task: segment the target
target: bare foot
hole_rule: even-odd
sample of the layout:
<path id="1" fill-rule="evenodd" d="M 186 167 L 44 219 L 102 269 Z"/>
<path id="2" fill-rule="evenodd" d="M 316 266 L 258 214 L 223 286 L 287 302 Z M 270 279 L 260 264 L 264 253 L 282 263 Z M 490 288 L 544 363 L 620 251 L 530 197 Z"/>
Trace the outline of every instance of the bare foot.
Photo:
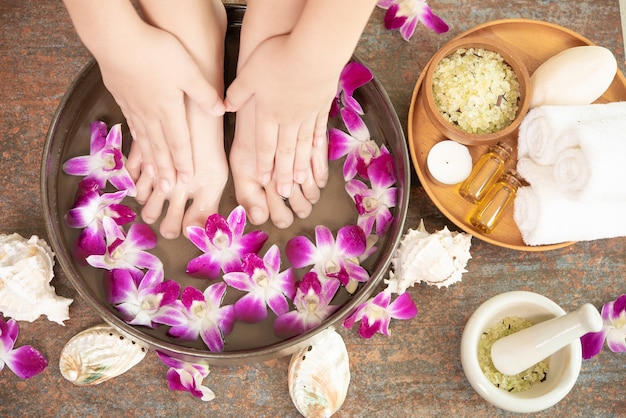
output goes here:
<path id="1" fill-rule="evenodd" d="M 208 216 L 218 211 L 220 199 L 228 178 L 228 168 L 223 145 L 223 118 L 208 117 L 197 107 L 191 104 L 188 109 L 192 139 L 195 173 L 194 179 L 186 183 L 179 180 L 171 191 L 164 193 L 153 179 L 142 173 L 137 182 L 138 193 L 137 198 L 139 203 L 146 203 L 141 213 L 143 221 L 152 225 L 162 214 L 163 208 L 166 200 L 169 202 L 166 213 L 160 224 L 159 231 L 164 238 L 172 239 L 178 237 L 181 231 L 185 232 L 187 226 L 194 225 L 203 226 Z M 191 199 L 191 204 L 187 209 L 187 203 Z"/>
<path id="2" fill-rule="evenodd" d="M 312 205 L 318 201 L 320 196 L 320 188 L 311 169 L 302 185 L 296 184 L 288 200 L 284 199 L 277 191 L 275 178 L 271 180 L 269 184 L 263 185 L 258 182 L 255 164 L 256 155 L 255 151 L 254 130 L 254 103 L 252 99 L 237 113 L 234 138 L 229 157 L 237 201 L 245 208 L 250 222 L 255 225 L 260 225 L 270 219 L 275 226 L 283 229 L 288 227 L 294 222 L 294 214 L 300 218 L 307 218 L 312 210 Z M 323 144 L 314 149 L 311 167 L 315 165 L 314 161 L 322 161 L 319 165 L 327 168 L 327 145 Z M 327 177 L 327 170 L 321 169 L 319 184 L 325 185 Z"/>

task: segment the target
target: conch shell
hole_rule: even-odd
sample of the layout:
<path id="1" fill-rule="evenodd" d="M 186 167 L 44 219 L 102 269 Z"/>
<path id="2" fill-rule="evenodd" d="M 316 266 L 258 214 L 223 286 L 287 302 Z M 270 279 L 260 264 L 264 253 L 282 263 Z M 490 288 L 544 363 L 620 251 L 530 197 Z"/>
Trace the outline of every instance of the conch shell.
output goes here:
<path id="1" fill-rule="evenodd" d="M 390 291 L 401 294 L 416 283 L 423 282 L 440 288 L 461 281 L 462 273 L 467 272 L 465 268 L 471 256 L 469 251 L 471 244 L 471 235 L 465 233 L 451 232 L 445 227 L 441 230 L 431 234 L 427 232 L 421 219 L 417 230 L 409 229 L 401 241 L 392 259 L 392 265 L 393 271 L 390 272 L 389 279 L 385 281 Z"/>
<path id="2" fill-rule="evenodd" d="M 336 332 L 329 329 L 320 334 L 316 341 L 293 355 L 289 364 L 288 379 L 289 393 L 296 408 L 303 416 L 308 418 L 329 417 L 339 410 L 346 397 L 350 380 L 350 374 L 348 353 L 342 337 Z"/>
<path id="3" fill-rule="evenodd" d="M 121 334 L 109 325 L 102 324 L 87 329 L 77 334 L 67 342 L 61 353 L 59 364 L 60 371 L 64 378 L 76 385 L 81 386 L 98 384 L 120 375 L 131 369 L 143 359 L 148 351 L 145 346 Z"/>
<path id="4" fill-rule="evenodd" d="M 33 321 L 43 314 L 50 320 L 63 325 L 63 321 L 69 319 L 69 306 L 74 300 L 56 295 L 54 287 L 49 284 L 53 277 L 54 254 L 46 242 L 34 235 L 27 240 L 15 232 L 9 235 L 0 234 L 0 310 L 5 316 L 18 320 Z"/>

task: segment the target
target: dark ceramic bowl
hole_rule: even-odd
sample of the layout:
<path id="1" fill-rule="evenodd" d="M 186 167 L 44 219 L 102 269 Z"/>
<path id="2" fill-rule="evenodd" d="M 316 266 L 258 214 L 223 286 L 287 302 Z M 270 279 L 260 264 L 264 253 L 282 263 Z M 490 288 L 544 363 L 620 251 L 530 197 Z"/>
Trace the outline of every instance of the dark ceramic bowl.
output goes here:
<path id="1" fill-rule="evenodd" d="M 121 111 L 103 85 L 98 66 L 91 61 L 71 86 L 60 104 L 48 133 L 42 164 L 41 185 L 47 233 L 61 267 L 79 293 L 105 321 L 124 333 L 144 342 L 150 347 L 185 360 L 207 360 L 212 364 L 237 364 L 261 361 L 290 354 L 306 345 L 309 340 L 326 329 L 339 327 L 345 318 L 377 289 L 388 269 L 393 254 L 402 235 L 408 206 L 410 185 L 408 152 L 398 118 L 385 92 L 375 80 L 357 90 L 355 96 L 364 107 L 366 123 L 374 139 L 387 145 L 395 160 L 398 192 L 397 206 L 393 208 L 394 220 L 388 231 L 377 244 L 379 250 L 363 263 L 372 278 L 351 296 L 345 292 L 332 303 L 341 303 L 342 307 L 318 327 L 302 335 L 285 340 L 278 339 L 273 332 L 271 318 L 256 325 L 236 322 L 233 332 L 227 336 L 224 352 L 210 352 L 201 341 L 181 342 L 166 335 L 167 327 L 151 328 L 128 325 L 106 299 L 102 282 L 103 271 L 81 265 L 73 259 L 71 249 L 80 230 L 68 228 L 64 221 L 64 215 L 73 204 L 79 179 L 62 173 L 62 165 L 68 158 L 89 153 L 89 126 L 92 121 L 101 120 L 110 125 L 124 121 Z M 276 229 L 269 222 L 259 227 L 271 236 L 261 253 L 265 253 L 271 243 L 277 243 L 282 250 L 291 237 L 305 234 L 311 238 L 315 225 L 325 225 L 335 232 L 344 225 L 356 222 L 357 215 L 352 201 L 345 191 L 342 173 L 342 161 L 330 161 L 331 177 L 311 215 L 305 220 L 297 219 L 291 227 L 285 230 Z M 199 254 L 197 248 L 185 238 L 166 240 L 160 237 L 156 248 L 151 252 L 161 259 L 165 267 L 165 278 L 178 280 L 182 287 L 193 285 L 204 290 L 208 281 L 190 278 L 184 273 L 187 262 Z M 236 65 L 240 25 L 245 7 L 228 6 L 229 25 L 226 46 L 226 78 L 232 79 Z M 220 213 L 227 215 L 236 205 L 233 186 L 229 181 L 220 204 Z M 227 144 L 233 138 L 234 120 L 229 114 L 225 121 L 225 136 Z M 139 213 L 140 207 L 133 199 L 127 198 L 124 203 Z M 123 133 L 124 141 L 131 137 L 123 124 L 126 129 Z"/>

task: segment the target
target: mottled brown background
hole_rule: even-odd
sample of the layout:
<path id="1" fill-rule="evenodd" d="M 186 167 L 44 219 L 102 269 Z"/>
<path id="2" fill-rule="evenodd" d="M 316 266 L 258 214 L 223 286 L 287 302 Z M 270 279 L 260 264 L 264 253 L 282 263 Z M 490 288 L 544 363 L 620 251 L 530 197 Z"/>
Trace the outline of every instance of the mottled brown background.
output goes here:
<path id="1" fill-rule="evenodd" d="M 378 335 L 370 340 L 361 340 L 354 331 L 341 330 L 350 352 L 352 380 L 347 399 L 338 416 L 491 416 L 508 414 L 488 404 L 473 391 L 462 372 L 459 354 L 460 337 L 466 320 L 483 301 L 506 290 L 528 290 L 542 293 L 570 311 L 589 301 L 597 306 L 626 292 L 623 276 L 626 265 L 626 238 L 581 243 L 548 253 L 527 253 L 499 248 L 474 239 L 470 263 L 461 283 L 445 290 L 419 285 L 409 291 L 419 305 L 420 315 L 410 322 L 393 322 L 391 339 Z M 29 380 L 20 380 L 7 369 L 0 373 L 0 416 L 282 416 L 298 416 L 287 393 L 286 378 L 288 357 L 249 366 L 214 367 L 206 383 L 217 393 L 217 399 L 206 404 L 186 394 L 168 391 L 164 377 L 166 369 L 152 354 L 127 374 L 95 387 L 78 388 L 63 379 L 58 369 L 59 353 L 66 341 L 80 330 L 100 322 L 59 269 L 53 283 L 60 295 L 75 298 L 66 327 L 41 319 L 33 323 L 21 322 L 18 345 L 33 344 L 47 356 L 51 364 L 43 374 Z M 46 236 L 41 208 L 39 176 L 42 149 L 52 116 L 68 86 L 90 57 L 75 33 L 61 1 L 0 0 L 0 233 Z M 365 61 L 388 92 L 405 129 L 413 86 L 427 61 L 446 40 L 478 24 L 497 19 L 521 17 L 549 21 L 569 28 L 612 50 L 624 72 L 624 51 L 617 0 L 430 0 L 432 8 L 452 26 L 450 32 L 439 36 L 420 26 L 409 43 L 382 27 L 383 10 L 375 10 L 356 52 Z M 538 416 L 625 416 L 626 406 L 624 399 L 624 354 L 613 354 L 605 348 L 597 358 L 584 362 L 577 385 L 562 402 Z M 423 217 L 429 230 L 451 225 L 433 205 L 414 177 L 407 227 L 415 228 Z"/>

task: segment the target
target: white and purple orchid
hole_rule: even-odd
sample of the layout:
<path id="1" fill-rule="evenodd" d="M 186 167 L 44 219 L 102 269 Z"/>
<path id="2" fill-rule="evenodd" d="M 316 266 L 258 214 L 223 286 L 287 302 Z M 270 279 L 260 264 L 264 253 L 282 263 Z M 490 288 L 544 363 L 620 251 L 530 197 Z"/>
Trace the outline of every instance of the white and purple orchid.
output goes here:
<path id="1" fill-rule="evenodd" d="M 282 338 L 286 338 L 301 334 L 318 326 L 341 306 L 330 304 L 339 287 L 339 282 L 336 280 L 328 280 L 323 283 L 319 280 L 317 273 L 313 270 L 304 275 L 302 280 L 299 282 L 293 302 L 297 309 L 285 313 L 278 316 L 274 323 L 274 331 L 276 335 Z"/>
<path id="2" fill-rule="evenodd" d="M 103 225 L 103 219 L 108 216 L 118 225 L 124 225 L 134 221 L 136 217 L 135 212 L 120 202 L 126 197 L 127 191 L 100 194 L 99 187 L 83 189 L 79 194 L 73 206 L 65 215 L 66 224 L 72 228 L 83 228 L 74 245 L 74 254 L 78 260 L 83 260 L 92 255 L 103 255 L 106 251 L 105 231 Z"/>
<path id="3" fill-rule="evenodd" d="M 107 248 L 106 253 L 102 255 L 94 254 L 85 259 L 93 267 L 108 270 L 119 269 L 128 270 L 136 281 L 143 275 L 140 269 L 147 269 L 158 270 L 163 268 L 162 262 L 154 255 L 146 251 L 155 247 L 157 243 L 157 239 L 156 235 L 148 225 L 144 224 L 134 223 L 129 229 L 126 235 L 121 227 L 110 217 L 105 217 L 102 219 L 106 238 Z"/>
<path id="4" fill-rule="evenodd" d="M 241 206 L 236 206 L 226 219 L 218 213 L 208 216 L 204 229 L 197 226 L 189 226 L 187 230 L 188 236 L 192 243 L 204 253 L 190 261 L 187 266 L 186 273 L 194 277 L 213 279 L 219 277 L 220 271 L 226 273 L 242 270 L 242 258 L 249 253 L 257 253 L 261 249 L 268 237 L 265 232 L 258 230 L 243 234 L 246 223 L 246 216 L 245 209 Z"/>
<path id="5" fill-rule="evenodd" d="M 164 280 L 164 270 L 148 270 L 138 283 L 128 270 L 115 269 L 105 275 L 105 285 L 108 301 L 119 311 L 126 322 L 132 325 L 139 325 L 154 328 L 159 324 L 169 325 L 171 326 L 185 324 L 186 318 L 182 311 L 182 304 L 179 299 L 180 287 L 179 283 L 173 280 Z"/>
<path id="6" fill-rule="evenodd" d="M 29 345 L 22 346 L 15 348 L 15 343 L 18 337 L 19 329 L 18 323 L 13 319 L 4 320 L 0 315 L 0 372 L 6 364 L 17 376 L 23 379 L 28 379 L 39 374 L 45 370 L 48 364 L 46 358 L 37 350 Z"/>
<path id="7" fill-rule="evenodd" d="M 187 287 L 182 291 L 181 300 L 183 307 L 182 311 L 186 318 L 185 323 L 171 327 L 168 334 L 174 337 L 189 341 L 196 340 L 199 336 L 211 351 L 216 352 L 224 351 L 224 337 L 232 331 L 235 319 L 233 305 L 221 305 L 228 285 L 220 281 L 209 286 L 202 292 L 194 287 Z"/>
<path id="8" fill-rule="evenodd" d="M 103 189 L 105 188 L 107 181 L 118 189 L 127 191 L 128 196 L 136 196 L 136 187 L 131 177 L 124 164 L 125 158 L 121 150 L 122 141 L 121 124 L 115 124 L 107 134 L 107 128 L 105 123 L 101 121 L 95 121 L 91 125 L 90 155 L 74 157 L 66 161 L 63 166 L 63 171 L 70 175 L 83 176 L 89 180 L 93 180 Z"/>
<path id="9" fill-rule="evenodd" d="M 331 105 L 330 117 L 334 117 L 338 115 L 340 111 L 343 107 L 350 109 L 360 115 L 364 114 L 362 106 L 353 96 L 356 89 L 370 82 L 373 78 L 371 71 L 364 65 L 356 61 L 352 61 L 345 66 L 340 75 L 338 90 L 335 99 Z"/>
<path id="10" fill-rule="evenodd" d="M 626 294 L 620 296 L 614 301 L 609 302 L 603 305 L 601 313 L 604 324 L 602 331 L 585 334 L 581 337 L 582 349 L 584 359 L 589 359 L 598 354 L 601 350 L 605 340 L 610 350 L 614 352 L 626 352 Z"/>
<path id="11" fill-rule="evenodd" d="M 386 336 L 390 336 L 389 326 L 391 318 L 395 319 L 406 320 L 414 318 L 418 312 L 416 306 L 407 292 L 400 295 L 391 303 L 391 292 L 386 291 L 382 291 L 374 297 L 363 303 L 344 321 L 344 327 L 350 329 L 357 322 L 361 321 L 359 328 L 359 335 L 363 338 L 370 338 L 378 332 Z"/>
<path id="12" fill-rule="evenodd" d="M 278 246 L 272 245 L 262 259 L 255 253 L 248 253 L 243 258 L 243 272 L 231 272 L 223 275 L 223 279 L 229 286 L 247 293 L 234 303 L 234 311 L 236 319 L 250 323 L 260 322 L 267 317 L 267 306 L 277 315 L 283 314 L 289 310 L 289 303 L 287 299 L 291 300 L 295 296 L 296 288 L 296 277 L 291 268 L 280 271 L 281 258 Z"/>
<path id="13" fill-rule="evenodd" d="M 449 26 L 439 17 L 433 13 L 425 0 L 379 0 L 377 6 L 388 11 L 384 18 L 384 22 L 386 29 L 393 30 L 398 29 L 403 39 L 408 41 L 414 33 L 418 22 L 437 33 L 444 33 L 449 30 Z"/>
<path id="14" fill-rule="evenodd" d="M 215 397 L 214 392 L 207 387 L 202 385 L 204 379 L 208 376 L 210 372 L 208 364 L 192 363 L 176 359 L 161 352 L 156 351 L 159 358 L 165 365 L 169 367 L 166 376 L 170 390 L 181 391 L 186 391 L 195 397 L 199 398 L 203 401 L 212 401 Z"/>
<path id="15" fill-rule="evenodd" d="M 375 233 L 378 235 L 384 234 L 392 224 L 393 218 L 390 208 L 395 207 L 397 199 L 397 187 L 392 187 L 396 182 L 395 168 L 393 158 L 384 145 L 379 156 L 371 160 L 367 170 L 369 179 L 371 184 L 371 188 L 361 181 L 357 179 L 353 179 L 347 182 L 345 186 L 347 192 L 351 197 L 355 203 L 358 214 L 357 224 L 362 228 L 366 235 L 370 235 L 372 231 L 374 223 L 376 223 Z"/>
<path id="16" fill-rule="evenodd" d="M 344 107 L 340 112 L 348 133 L 336 128 L 330 129 L 328 135 L 329 142 L 328 154 L 330 160 L 336 160 L 346 156 L 343 168 L 343 175 L 345 180 L 350 180 L 357 174 L 367 180 L 367 168 L 371 159 L 377 156 L 380 151 L 377 143 L 371 139 L 369 130 L 365 123 L 355 111 Z"/>
<path id="17" fill-rule="evenodd" d="M 359 282 L 365 282 L 369 280 L 369 273 L 359 264 L 359 259 L 367 249 L 366 237 L 362 229 L 356 225 L 348 225 L 338 229 L 336 242 L 330 228 L 319 224 L 315 229 L 316 244 L 312 243 L 307 236 L 297 236 L 288 241 L 285 249 L 287 257 L 294 268 L 302 268 L 308 266 L 313 266 L 313 270 L 319 274 L 322 282 L 335 279 L 345 286 L 352 280 Z"/>

